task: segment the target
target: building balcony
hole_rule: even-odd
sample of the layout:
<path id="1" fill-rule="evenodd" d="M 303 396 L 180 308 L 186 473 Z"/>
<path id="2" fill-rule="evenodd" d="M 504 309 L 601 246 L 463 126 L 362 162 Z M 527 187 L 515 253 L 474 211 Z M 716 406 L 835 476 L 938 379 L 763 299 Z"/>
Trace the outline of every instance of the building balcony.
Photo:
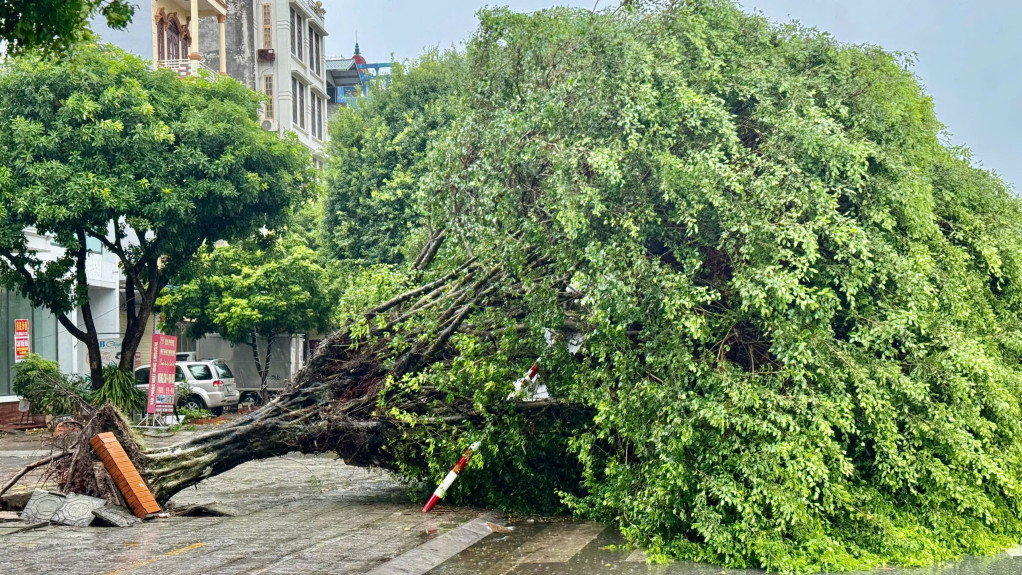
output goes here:
<path id="1" fill-rule="evenodd" d="M 228 8 L 226 0 L 200 0 L 196 1 L 197 16 L 204 17 L 221 15 L 225 16 L 228 12 Z M 153 0 L 154 12 L 162 7 L 168 14 L 177 12 L 186 17 L 190 17 L 192 5 L 191 0 Z"/>
<path id="2" fill-rule="evenodd" d="M 152 36 L 153 40 L 153 60 L 158 68 L 171 68 L 176 70 L 182 75 L 194 75 L 204 68 L 199 62 L 201 58 L 200 52 L 199 23 L 200 19 L 213 17 L 217 19 L 218 52 L 220 73 L 226 73 L 225 22 L 228 8 L 226 0 L 152 0 L 153 14 Z M 194 60 L 195 64 L 189 64 L 186 60 Z"/>

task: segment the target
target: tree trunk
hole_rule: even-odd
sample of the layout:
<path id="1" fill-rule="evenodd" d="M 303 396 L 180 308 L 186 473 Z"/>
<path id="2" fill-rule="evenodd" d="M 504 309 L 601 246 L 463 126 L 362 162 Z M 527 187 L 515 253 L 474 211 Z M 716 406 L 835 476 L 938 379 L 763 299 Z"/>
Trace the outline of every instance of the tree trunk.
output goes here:
<path id="1" fill-rule="evenodd" d="M 175 493 L 207 477 L 221 473 L 249 460 L 278 456 L 294 451 L 313 453 L 335 451 L 350 464 L 388 467 L 388 460 L 380 450 L 387 438 L 388 423 L 373 417 L 376 396 L 387 371 L 374 357 L 374 348 L 348 352 L 346 359 L 330 370 L 336 372 L 315 382 L 305 381 L 293 383 L 283 395 L 258 410 L 181 444 L 143 454 L 141 464 L 146 480 L 158 501 L 163 503 Z M 330 345 L 345 345 L 335 338 Z"/>
<path id="2" fill-rule="evenodd" d="M 267 342 L 264 359 L 262 359 L 258 351 L 258 334 L 254 331 L 251 335 L 251 342 L 247 344 L 252 348 L 254 361 L 260 378 L 260 403 L 264 405 L 268 402 L 268 392 L 267 381 L 270 365 L 270 357 L 275 336 L 272 334 L 266 338 Z"/>
<path id="3" fill-rule="evenodd" d="M 93 316 L 88 291 L 88 284 L 86 268 L 87 249 L 86 244 L 86 237 L 83 231 L 78 231 L 79 247 L 76 256 L 76 279 L 77 289 L 86 291 L 80 299 L 79 307 L 85 328 L 84 337 L 80 338 L 86 345 L 89 363 L 91 384 L 93 389 L 99 389 L 103 384 L 103 368 L 98 335 Z"/>
<path id="4" fill-rule="evenodd" d="M 450 339 L 463 326 L 471 311 L 482 306 L 505 303 L 510 295 L 497 289 L 502 280 L 497 268 L 486 269 L 468 263 L 461 270 L 397 297 L 365 314 L 374 320 L 368 337 L 353 342 L 347 327 L 323 340 L 313 358 L 281 395 L 256 411 L 176 446 L 144 452 L 129 450 L 159 502 L 165 502 L 177 492 L 205 478 L 228 470 L 244 462 L 297 451 L 307 453 L 336 452 L 349 464 L 391 468 L 394 460 L 384 449 L 390 440 L 400 436 L 402 423 L 378 408 L 387 378 L 397 379 L 451 356 Z M 415 402 L 423 416 L 423 426 L 433 422 L 446 425 L 473 419 L 471 404 L 460 411 L 448 405 L 443 395 L 424 390 Z M 89 487 L 90 480 L 80 477 L 92 472 L 84 465 L 62 476 L 61 486 Z M 407 318 L 427 310 L 438 315 L 424 327 L 408 329 Z M 77 453 L 89 452 L 88 435 L 78 444 Z M 132 441 L 125 429 L 114 430 L 122 441 Z M 386 312 L 389 320 L 380 327 L 379 319 Z M 535 411 L 538 403 L 520 406 Z M 394 338 L 402 338 L 402 345 L 395 346 Z M 480 325 L 471 326 L 473 333 L 478 333 Z"/>
<path id="5" fill-rule="evenodd" d="M 133 320 L 126 327 L 124 336 L 122 340 L 122 354 L 119 363 L 119 369 L 132 373 L 134 366 L 134 355 L 142 341 L 149 319 L 155 306 L 155 302 L 165 283 L 160 272 L 150 269 L 150 279 L 145 291 L 141 293 L 138 311 Z M 134 288 L 126 286 L 126 290 L 131 289 L 134 293 Z M 131 301 L 136 300 L 133 295 Z"/>

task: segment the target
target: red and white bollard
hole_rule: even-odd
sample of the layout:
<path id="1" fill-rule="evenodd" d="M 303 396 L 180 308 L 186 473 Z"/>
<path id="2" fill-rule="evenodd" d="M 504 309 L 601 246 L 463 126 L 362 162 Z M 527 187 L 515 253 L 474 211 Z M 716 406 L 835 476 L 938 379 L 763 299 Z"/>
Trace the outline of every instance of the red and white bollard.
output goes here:
<path id="1" fill-rule="evenodd" d="M 461 457 L 435 491 L 423 508 L 423 513 L 428 513 L 444 496 L 446 492 L 458 477 L 469 461 L 474 453 L 479 449 L 481 442 L 477 441 L 467 448 Z M 539 358 L 523 376 L 514 383 L 514 390 L 506 399 L 510 401 L 520 394 L 525 387 L 535 384 L 538 378 Z M 580 334 L 575 333 L 570 336 L 567 346 L 570 353 L 574 355 L 582 345 L 582 338 Z M 545 399 L 549 397 L 545 386 L 541 385 L 530 392 L 527 400 Z M 548 346 L 553 345 L 557 338 L 556 333 L 551 330 L 546 330 L 545 336 Z"/>
<path id="2" fill-rule="evenodd" d="M 475 451 L 479 449 L 481 442 L 477 441 L 467 448 L 461 457 L 434 492 L 423 508 L 423 513 L 428 513 L 444 496 L 446 492 L 454 482 L 470 460 Z"/>

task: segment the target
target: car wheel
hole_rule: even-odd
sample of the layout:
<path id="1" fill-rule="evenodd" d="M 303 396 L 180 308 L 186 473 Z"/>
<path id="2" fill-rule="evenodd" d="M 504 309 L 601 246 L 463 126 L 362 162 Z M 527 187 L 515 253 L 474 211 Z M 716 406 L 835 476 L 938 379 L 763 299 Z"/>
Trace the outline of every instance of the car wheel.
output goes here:
<path id="1" fill-rule="evenodd" d="M 258 392 L 247 391 L 249 392 L 243 392 L 240 398 L 240 403 L 250 403 L 254 405 L 259 405 L 261 402 L 261 398 Z"/>
<path id="2" fill-rule="evenodd" d="M 220 416 L 224 413 L 224 408 L 225 407 L 221 406 L 219 407 L 211 408 L 210 412 L 211 410 L 212 415 L 219 417 Z"/>
<path id="3" fill-rule="evenodd" d="M 193 395 L 193 396 L 179 403 L 179 407 L 194 411 L 205 410 L 206 406 L 205 402 L 200 397 Z"/>

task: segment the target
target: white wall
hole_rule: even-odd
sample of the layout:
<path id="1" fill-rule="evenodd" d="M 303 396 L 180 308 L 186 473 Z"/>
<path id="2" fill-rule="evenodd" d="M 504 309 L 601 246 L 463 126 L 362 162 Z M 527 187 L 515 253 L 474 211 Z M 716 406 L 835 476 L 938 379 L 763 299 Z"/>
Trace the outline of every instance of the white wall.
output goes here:
<path id="1" fill-rule="evenodd" d="M 225 359 L 235 376 L 238 388 L 242 390 L 259 390 L 260 381 L 251 346 L 243 344 L 235 346 L 217 334 L 212 334 L 196 341 L 196 359 Z M 274 343 L 270 363 L 270 371 L 267 381 L 270 390 L 283 389 L 291 380 L 295 372 L 299 369 L 302 358 L 300 353 L 294 353 L 294 347 L 301 349 L 301 339 L 297 337 L 291 339 L 278 337 Z M 260 350 L 265 350 L 265 340 L 260 340 Z M 292 355 L 299 361 L 298 365 L 292 362 Z"/>

